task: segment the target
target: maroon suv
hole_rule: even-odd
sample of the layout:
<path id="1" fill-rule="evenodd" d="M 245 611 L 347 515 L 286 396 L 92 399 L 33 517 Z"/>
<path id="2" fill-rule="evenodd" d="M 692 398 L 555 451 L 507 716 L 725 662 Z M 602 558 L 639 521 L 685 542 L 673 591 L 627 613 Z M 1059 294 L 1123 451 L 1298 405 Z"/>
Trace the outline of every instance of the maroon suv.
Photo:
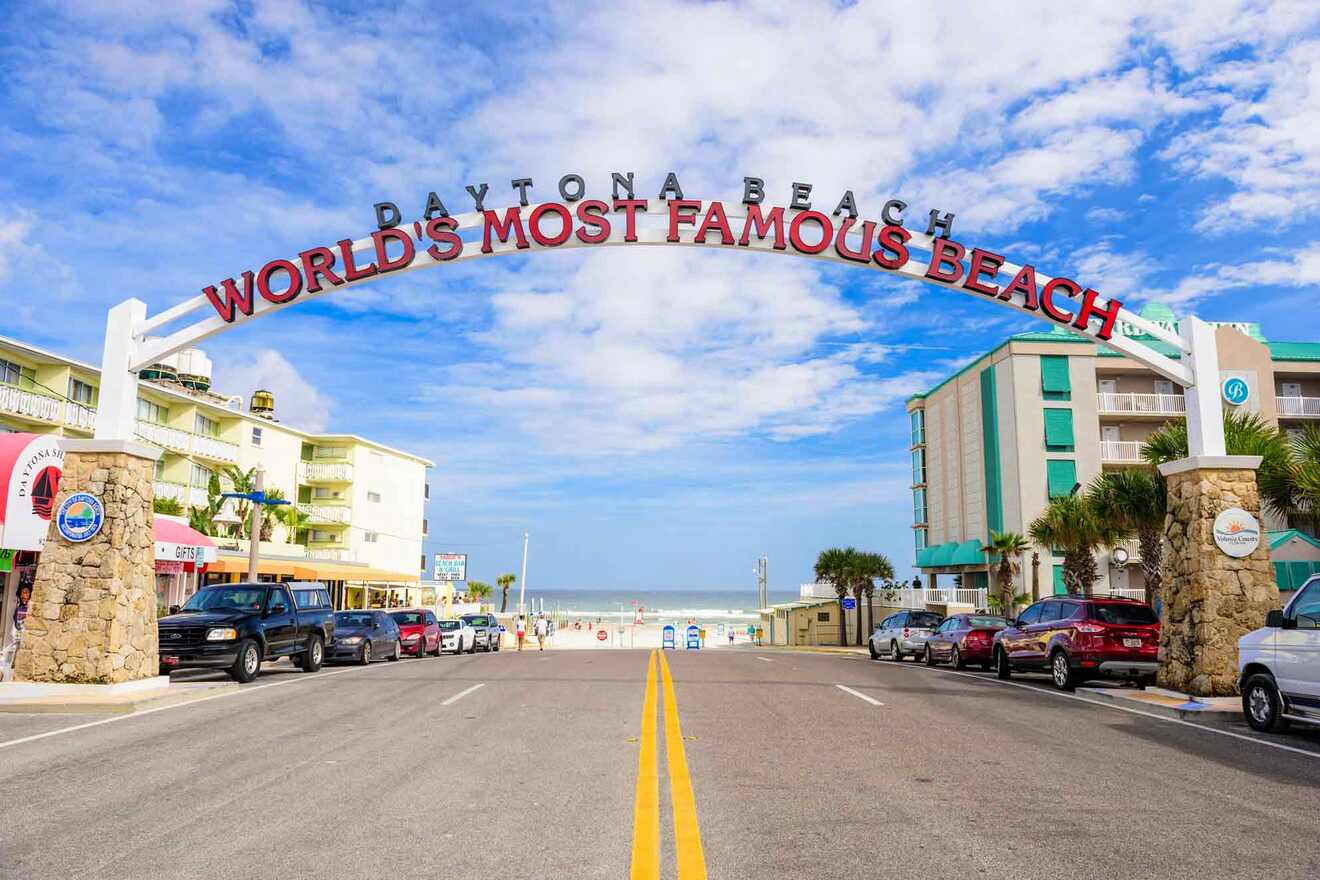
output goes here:
<path id="1" fill-rule="evenodd" d="M 969 664 L 979 664 L 986 669 L 991 669 L 994 635 L 1011 624 L 1003 617 L 985 614 L 955 614 L 945 619 L 925 642 L 925 660 L 927 665 L 933 666 L 945 660 L 958 669 L 963 669 Z"/>
<path id="2" fill-rule="evenodd" d="M 1160 631 L 1158 618 L 1147 604 L 1132 600 L 1108 598 L 1057 597 L 1034 603 L 1023 611 L 1014 623 L 995 634 L 993 644 L 995 668 L 1000 679 L 1009 679 L 1014 671 L 1048 671 L 1058 689 L 1069 690 L 1086 679 L 1115 678 L 1135 680 L 1143 684 L 1153 683 L 1156 671 Z"/>

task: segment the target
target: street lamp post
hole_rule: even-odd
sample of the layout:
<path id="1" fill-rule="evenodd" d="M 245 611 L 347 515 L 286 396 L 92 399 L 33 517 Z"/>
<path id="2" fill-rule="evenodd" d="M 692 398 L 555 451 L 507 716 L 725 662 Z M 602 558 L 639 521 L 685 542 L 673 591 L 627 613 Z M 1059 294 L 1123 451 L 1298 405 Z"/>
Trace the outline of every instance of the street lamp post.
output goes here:
<path id="1" fill-rule="evenodd" d="M 269 505 L 288 505 L 290 501 L 283 499 L 268 499 L 264 491 L 264 470 L 258 466 L 255 474 L 254 491 L 246 493 L 221 493 L 221 498 L 238 498 L 248 500 L 251 504 L 249 543 L 248 582 L 258 582 L 260 529 L 261 521 L 261 507 Z"/>
<path id="2" fill-rule="evenodd" d="M 528 549 L 529 533 L 524 532 L 524 544 L 521 573 L 519 584 L 519 615 L 521 618 L 524 614 L 524 604 L 526 580 Z"/>

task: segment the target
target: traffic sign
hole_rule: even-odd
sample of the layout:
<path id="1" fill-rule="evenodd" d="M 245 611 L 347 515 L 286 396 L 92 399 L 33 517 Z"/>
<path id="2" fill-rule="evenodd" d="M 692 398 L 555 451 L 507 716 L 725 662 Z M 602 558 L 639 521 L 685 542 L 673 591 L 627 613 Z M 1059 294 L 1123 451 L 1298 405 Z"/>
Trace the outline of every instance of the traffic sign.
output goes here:
<path id="1" fill-rule="evenodd" d="M 605 641 L 608 637 L 608 632 L 604 629 L 600 629 L 597 633 L 597 639 L 600 641 Z"/>
<path id="2" fill-rule="evenodd" d="M 846 610 L 853 610 L 856 606 L 856 599 L 849 597 L 842 598 L 842 607 Z"/>

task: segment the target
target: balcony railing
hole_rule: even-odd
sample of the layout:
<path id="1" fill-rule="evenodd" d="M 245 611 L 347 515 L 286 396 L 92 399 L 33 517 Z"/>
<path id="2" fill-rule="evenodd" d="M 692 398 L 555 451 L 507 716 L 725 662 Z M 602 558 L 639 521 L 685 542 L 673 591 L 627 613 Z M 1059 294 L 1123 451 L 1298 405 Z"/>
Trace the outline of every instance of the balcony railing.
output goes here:
<path id="1" fill-rule="evenodd" d="M 342 548 L 308 548 L 308 558 L 322 560 L 348 562 L 354 561 L 354 555 L 351 550 Z"/>
<path id="2" fill-rule="evenodd" d="M 983 589 L 944 587 L 932 588 L 917 588 L 906 587 L 891 591 L 877 591 L 877 596 L 886 601 L 896 601 L 899 606 L 904 608 L 923 609 L 932 604 L 947 606 L 951 604 L 966 605 L 978 610 L 984 610 L 987 606 L 987 591 Z"/>
<path id="3" fill-rule="evenodd" d="M 353 468 L 352 464 L 342 463 L 308 462 L 300 462 L 299 473 L 299 479 L 303 482 L 351 482 L 353 478 Z"/>
<path id="4" fill-rule="evenodd" d="M 195 433 L 192 437 L 192 451 L 194 455 L 231 463 L 238 462 L 238 445 L 209 436 Z"/>
<path id="5" fill-rule="evenodd" d="M 66 425 L 85 431 L 93 431 L 95 427 L 96 409 L 70 401 L 64 402 L 63 420 Z"/>
<path id="6" fill-rule="evenodd" d="M 1100 444 L 1100 457 L 1102 462 L 1133 463 L 1142 462 L 1141 449 L 1143 445 L 1142 441 L 1102 440 Z"/>
<path id="7" fill-rule="evenodd" d="M 0 385 L 0 410 L 15 415 L 42 421 L 60 422 L 62 412 L 60 400 L 10 385 Z"/>
<path id="8" fill-rule="evenodd" d="M 303 503 L 296 504 L 298 510 L 309 517 L 308 522 L 312 524 L 349 524 L 351 519 L 351 508 L 340 505 L 322 505 Z"/>
<path id="9" fill-rule="evenodd" d="M 190 443 L 191 435 L 185 431 L 138 419 L 136 431 L 139 437 L 153 444 L 169 450 L 186 454 L 190 451 Z"/>
<path id="10" fill-rule="evenodd" d="M 1102 392 L 1097 394 L 1098 410 L 1103 414 L 1183 415 L 1186 411 L 1185 398 L 1180 394 L 1152 393 L 1130 393 Z"/>
<path id="11" fill-rule="evenodd" d="M 208 504 L 208 494 L 205 488 L 191 487 L 181 483 L 170 481 L 157 480 L 154 484 L 155 498 L 171 498 L 177 501 L 186 508 L 191 506 L 204 507 Z"/>
<path id="12" fill-rule="evenodd" d="M 1303 417 L 1320 418 L 1320 398 L 1314 397 L 1280 397 L 1275 398 L 1278 415 L 1285 417 Z"/>

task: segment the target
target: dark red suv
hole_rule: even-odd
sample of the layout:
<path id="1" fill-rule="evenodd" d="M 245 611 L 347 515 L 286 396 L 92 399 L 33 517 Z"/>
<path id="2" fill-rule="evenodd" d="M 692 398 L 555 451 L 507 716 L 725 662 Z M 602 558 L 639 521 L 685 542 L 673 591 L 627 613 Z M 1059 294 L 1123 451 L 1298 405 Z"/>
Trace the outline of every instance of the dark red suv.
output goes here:
<path id="1" fill-rule="evenodd" d="M 1123 678 L 1146 684 L 1153 683 L 1156 671 L 1160 632 L 1159 620 L 1150 607 L 1138 601 L 1112 598 L 1056 597 L 1034 603 L 1023 611 L 1014 623 L 994 635 L 994 660 L 999 679 L 1008 679 L 1015 671 L 1048 671 L 1059 690 L 1070 690 L 1086 679 Z"/>

